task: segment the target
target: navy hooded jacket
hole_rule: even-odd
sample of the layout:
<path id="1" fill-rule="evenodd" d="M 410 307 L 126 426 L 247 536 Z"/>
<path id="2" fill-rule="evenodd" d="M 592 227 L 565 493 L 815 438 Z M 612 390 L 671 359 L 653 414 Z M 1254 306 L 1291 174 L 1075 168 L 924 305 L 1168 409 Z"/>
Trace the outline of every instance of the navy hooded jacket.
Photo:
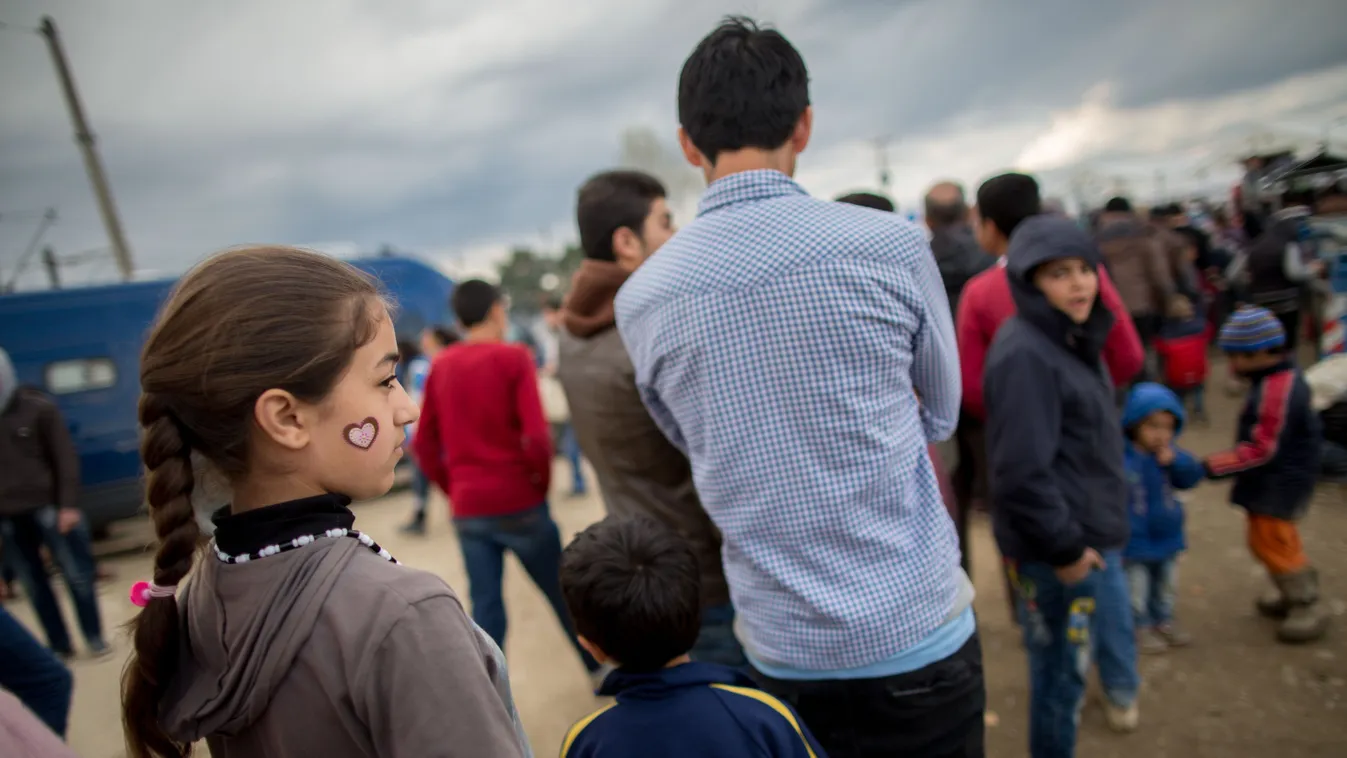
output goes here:
<path id="1" fill-rule="evenodd" d="M 1022 222 L 1010 238 L 1007 259 L 1008 280 L 1018 313 L 1001 327 L 988 354 L 984 376 L 987 413 L 987 448 L 995 535 L 1002 554 L 1010 560 L 1066 566 L 1079 559 L 1087 547 L 1102 550 L 1122 549 L 1128 537 L 1123 441 L 1113 384 L 1099 356 L 1114 319 L 1098 297 L 1084 325 L 1074 323 L 1066 314 L 1052 306 L 1032 282 L 1033 271 L 1044 262 L 1077 257 L 1098 268 L 1101 253 L 1090 236 L 1068 219 L 1038 215 Z"/>
<path id="2" fill-rule="evenodd" d="M 754 687 L 751 679 L 736 670 L 715 664 L 691 662 L 649 673 L 612 672 L 597 694 L 616 697 L 616 702 L 575 723 L 561 747 L 561 758 L 681 758 L 692 755 L 701 758 L 776 758 L 822 758 L 825 754 L 793 710 L 783 702 Z"/>
<path id="3" fill-rule="evenodd" d="M 1185 516 L 1182 504 L 1174 495 L 1173 489 L 1191 489 L 1205 478 L 1206 473 L 1201 461 L 1187 451 L 1174 447 L 1175 459 L 1169 466 L 1162 466 L 1152 454 L 1142 451 L 1128 439 L 1126 443 L 1126 470 L 1128 479 L 1130 535 L 1124 554 L 1125 559 L 1146 562 L 1165 561 L 1186 549 L 1183 525 Z M 1124 435 L 1150 415 L 1162 411 L 1172 414 L 1175 419 L 1175 439 L 1182 431 L 1186 416 L 1181 403 L 1173 391 L 1157 383 L 1142 383 L 1135 386 L 1130 393 L 1123 412 Z"/>

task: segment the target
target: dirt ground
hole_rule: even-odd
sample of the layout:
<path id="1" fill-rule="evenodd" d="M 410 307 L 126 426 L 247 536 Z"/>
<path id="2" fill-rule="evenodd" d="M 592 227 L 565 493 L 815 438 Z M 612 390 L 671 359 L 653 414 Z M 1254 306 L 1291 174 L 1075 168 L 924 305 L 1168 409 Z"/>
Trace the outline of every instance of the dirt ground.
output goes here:
<path id="1" fill-rule="evenodd" d="M 1322 486 L 1303 529 L 1307 551 L 1320 568 L 1325 598 L 1336 618 L 1327 640 L 1295 649 L 1274 643 L 1272 626 L 1255 616 L 1251 600 L 1266 584 L 1260 570 L 1246 552 L 1241 514 L 1225 505 L 1225 485 L 1205 484 L 1189 498 L 1189 550 L 1183 561 L 1178 613 L 1196 638 L 1192 648 L 1142 659 L 1141 728 L 1133 735 L 1109 734 L 1095 701 L 1083 713 L 1079 755 L 1105 758 L 1240 757 L 1312 758 L 1347 755 L 1347 536 L 1347 487 Z M 584 672 L 544 601 L 517 563 L 509 562 L 505 582 L 511 629 L 506 647 L 515 695 L 537 756 L 554 755 L 569 724 L 596 708 Z M 1026 665 L 1015 629 L 1010 622 L 988 524 L 975 523 L 974 575 L 985 659 L 988 696 L 988 756 L 1026 756 Z M 404 537 L 396 529 L 409 512 L 410 496 L 399 493 L 357 507 L 358 524 L 407 564 L 438 573 L 466 598 L 466 577 L 441 499 L 432 504 L 431 534 L 423 538 Z M 129 644 L 115 633 L 119 655 L 102 661 L 76 660 L 76 689 L 69 737 L 74 750 L 87 758 L 122 757 L 116 682 Z M 130 583 L 149 576 L 149 554 L 123 550 L 104 561 L 118 576 L 100 590 L 100 603 L 109 628 L 124 624 L 134 609 L 125 598 Z M 1229 443 L 1237 403 L 1214 386 L 1208 397 L 1213 424 L 1189 429 L 1182 443 L 1199 454 Z M 567 537 L 602 515 L 598 497 L 568 498 L 558 493 L 552 509 Z M 120 524 L 107 551 L 142 541 L 149 532 L 146 523 Z M 26 602 L 9 604 L 8 608 L 36 630 Z"/>

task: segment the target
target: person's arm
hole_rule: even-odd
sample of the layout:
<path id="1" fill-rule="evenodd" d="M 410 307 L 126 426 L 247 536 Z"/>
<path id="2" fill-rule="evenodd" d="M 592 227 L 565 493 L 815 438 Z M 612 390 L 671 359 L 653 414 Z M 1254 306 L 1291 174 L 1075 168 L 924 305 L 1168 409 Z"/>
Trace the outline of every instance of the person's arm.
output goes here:
<path id="1" fill-rule="evenodd" d="M 1114 317 L 1114 323 L 1106 338 L 1102 356 L 1115 385 L 1123 388 L 1142 371 L 1145 353 L 1140 338 L 1128 309 L 1106 271 L 1101 268 L 1099 272 L 1099 298 Z"/>
<path id="2" fill-rule="evenodd" d="M 914 340 L 911 373 L 912 386 L 922 396 L 918 408 L 927 441 L 938 442 L 949 438 L 957 426 L 962 394 L 959 354 L 951 311 L 937 265 L 926 241 L 921 239 L 924 255 L 917 255 L 910 272 L 919 297 L 916 305 L 921 323 Z"/>
<path id="3" fill-rule="evenodd" d="M 444 593 L 410 603 L 370 654 L 362 658 L 352 689 L 356 707 L 378 756 L 385 758 L 476 758 L 480 756 L 523 757 L 523 752 L 508 711 L 496 689 L 471 623 L 455 598 Z"/>
<path id="4" fill-rule="evenodd" d="M 519 359 L 514 383 L 516 394 L 515 400 L 522 436 L 521 442 L 525 457 L 535 477 L 534 483 L 544 494 L 549 490 L 553 455 L 550 425 L 543 410 L 536 372 L 526 352 L 519 350 Z"/>
<path id="5" fill-rule="evenodd" d="M 419 468 L 428 480 L 434 483 L 448 496 L 450 489 L 449 471 L 444 460 L 440 423 L 438 417 L 441 413 L 439 397 L 441 393 L 440 386 L 444 378 L 432 369 L 425 378 L 420 414 L 412 443 L 413 453 Z"/>
<path id="6" fill-rule="evenodd" d="M 47 462 L 52 472 L 56 488 L 56 505 L 62 510 L 75 509 L 77 505 L 80 481 L 79 456 L 60 411 L 54 402 L 43 398 L 38 417 L 38 428 Z"/>
<path id="7" fill-rule="evenodd" d="M 957 341 L 963 391 L 963 408 L 969 414 L 979 419 L 986 418 L 983 394 L 983 373 L 987 351 L 993 336 L 986 327 L 985 303 L 977 297 L 981 291 L 966 292 L 960 299 L 956 323 Z"/>
<path id="8" fill-rule="evenodd" d="M 1175 456 L 1173 461 L 1167 468 L 1171 486 L 1180 489 L 1190 489 L 1194 487 L 1206 478 L 1206 472 L 1200 459 L 1185 450 L 1175 447 L 1173 451 Z"/>
<path id="9" fill-rule="evenodd" d="M 1286 422 L 1290 398 L 1294 387 L 1294 373 L 1289 370 L 1268 376 L 1263 382 L 1255 423 L 1249 440 L 1239 442 L 1234 448 L 1209 455 L 1204 460 L 1205 469 L 1214 478 L 1220 478 L 1234 475 L 1266 464 L 1276 455 L 1281 434 Z"/>
<path id="10" fill-rule="evenodd" d="M 1066 567 L 1081 559 L 1087 548 L 1082 527 L 1077 523 L 1057 483 L 1056 458 L 1061 442 L 1062 405 L 1055 374 L 1041 356 L 1031 351 L 1007 352 L 988 366 L 986 378 L 987 454 L 991 478 L 993 507 L 1007 516 L 1010 527 L 1032 552 L 1054 567 Z"/>

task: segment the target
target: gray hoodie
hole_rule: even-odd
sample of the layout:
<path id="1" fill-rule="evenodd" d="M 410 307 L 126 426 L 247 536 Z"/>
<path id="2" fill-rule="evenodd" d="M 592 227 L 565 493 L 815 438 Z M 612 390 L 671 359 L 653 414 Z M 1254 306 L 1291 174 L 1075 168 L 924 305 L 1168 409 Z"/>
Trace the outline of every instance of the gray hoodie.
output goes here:
<path id="1" fill-rule="evenodd" d="M 325 758 L 461 758 L 530 756 L 510 698 L 507 675 L 499 649 L 474 626 L 451 589 L 437 576 L 385 561 L 351 538 L 326 538 L 300 549 L 241 564 L 223 564 L 207 553 L 179 597 L 182 621 L 178 671 L 161 706 L 160 721 L 174 738 L 184 742 L 206 739 L 213 758 L 271 758 L 310 756 Z"/>

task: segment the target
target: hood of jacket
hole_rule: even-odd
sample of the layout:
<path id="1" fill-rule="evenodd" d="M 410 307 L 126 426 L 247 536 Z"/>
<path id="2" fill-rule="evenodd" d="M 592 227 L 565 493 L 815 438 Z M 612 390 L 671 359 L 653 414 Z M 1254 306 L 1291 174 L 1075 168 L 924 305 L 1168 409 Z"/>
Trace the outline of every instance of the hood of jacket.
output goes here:
<path id="1" fill-rule="evenodd" d="M 262 715 L 312 633 L 327 598 L 356 551 L 366 549 L 353 538 L 324 539 L 304 548 L 239 565 L 225 565 L 209 554 L 202 558 L 191 581 L 179 592 L 180 634 L 178 671 L 161 703 L 160 720 L 168 733 L 181 742 L 193 742 L 209 735 L 235 735 L 249 726 Z M 220 581 L 222 571 L 235 572 L 228 582 Z"/>
<path id="2" fill-rule="evenodd" d="M 18 388 L 17 374 L 8 353 L 0 347 L 0 411 L 7 409 Z"/>
<path id="3" fill-rule="evenodd" d="M 1176 419 L 1175 436 L 1181 433 L 1186 420 L 1182 403 L 1174 392 L 1161 384 L 1150 382 L 1136 384 L 1128 395 L 1122 416 L 1122 425 L 1124 430 L 1130 429 L 1155 412 L 1164 411 L 1171 413 Z"/>
<path id="4" fill-rule="evenodd" d="M 562 321 L 565 328 L 572 335 L 584 339 L 615 326 L 614 302 L 617 292 L 630 275 L 614 262 L 585 259 L 573 277 L 571 289 L 562 305 Z"/>
<path id="5" fill-rule="evenodd" d="M 1035 269 L 1048 262 L 1068 258 L 1080 258 L 1097 270 L 1101 259 L 1098 247 L 1088 234 L 1070 219 L 1039 214 L 1023 221 L 1011 236 L 1006 256 L 1006 267 L 1012 296 L 1019 316 L 1084 360 L 1091 363 L 1096 362 L 1115 320 L 1098 295 L 1086 322 L 1078 325 L 1064 313 L 1051 305 L 1032 280 Z"/>

